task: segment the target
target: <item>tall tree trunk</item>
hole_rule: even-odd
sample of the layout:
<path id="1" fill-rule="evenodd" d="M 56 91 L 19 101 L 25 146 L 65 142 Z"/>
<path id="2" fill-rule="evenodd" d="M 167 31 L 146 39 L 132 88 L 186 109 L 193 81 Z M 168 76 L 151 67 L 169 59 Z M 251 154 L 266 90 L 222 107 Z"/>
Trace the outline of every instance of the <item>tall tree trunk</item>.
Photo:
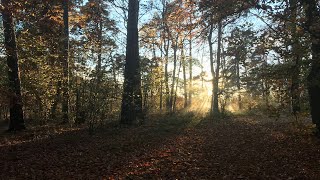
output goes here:
<path id="1" fill-rule="evenodd" d="M 221 19 L 218 23 L 218 42 L 217 51 L 216 68 L 214 82 L 214 97 L 213 114 L 215 115 L 219 114 L 219 98 L 218 100 L 219 94 L 218 96 L 219 90 L 219 78 L 220 60 L 221 52 L 222 34 L 222 21 Z"/>
<path id="2" fill-rule="evenodd" d="M 189 100 L 188 104 L 191 105 L 192 101 L 193 87 L 193 85 L 192 82 L 193 84 L 192 77 L 193 79 L 192 68 L 193 70 L 192 65 L 193 65 L 192 60 L 193 59 L 192 56 L 192 38 L 190 34 L 189 47 L 189 95 L 188 102 Z"/>
<path id="3" fill-rule="evenodd" d="M 237 80 L 236 85 L 237 83 L 238 97 L 238 107 L 240 111 L 242 108 L 241 96 L 240 92 L 241 88 L 240 79 L 240 57 L 238 56 L 237 55 L 235 61 L 236 65 L 236 74 Z"/>
<path id="4" fill-rule="evenodd" d="M 62 104 L 63 122 L 68 124 L 69 120 L 69 74 L 69 14 L 68 16 L 69 8 L 69 0 L 63 0 L 63 20 L 64 24 L 63 35 L 63 79 L 63 97 Z"/>
<path id="5" fill-rule="evenodd" d="M 178 35 L 175 39 L 174 50 L 173 48 L 174 52 L 174 65 L 173 69 L 172 82 L 171 88 L 170 101 L 170 109 L 172 113 L 173 107 L 174 94 L 174 88 L 176 77 L 176 71 L 177 57 L 178 41 Z"/>
<path id="6" fill-rule="evenodd" d="M 267 77 L 262 80 L 263 93 L 263 97 L 265 101 L 266 106 L 269 107 L 269 102 L 270 88 Z M 263 59 L 265 67 L 267 67 L 267 56 L 265 55 L 263 55 Z"/>
<path id="7" fill-rule="evenodd" d="M 177 81 L 172 83 L 176 83 L 174 94 L 173 103 L 173 109 L 172 107 L 173 110 L 171 111 L 175 112 L 176 111 L 176 107 L 177 93 L 179 81 L 180 75 L 180 71 L 182 63 L 183 62 L 180 62 L 178 70 L 178 74 L 176 80 Z"/>
<path id="8" fill-rule="evenodd" d="M 117 97 L 118 93 L 118 84 L 116 71 L 115 60 L 114 61 L 112 57 L 111 59 L 112 63 L 112 73 L 114 86 L 111 103 L 110 104 L 110 108 L 112 112 L 113 110 L 113 103 L 116 102 Z M 111 58 L 111 54 L 110 52 L 110 56 Z"/>
<path id="9" fill-rule="evenodd" d="M 159 94 L 160 94 L 159 102 L 159 106 L 160 112 L 162 112 L 163 98 L 163 83 L 162 78 L 160 82 L 160 87 L 159 92 L 160 90 Z"/>
<path id="10" fill-rule="evenodd" d="M 186 64 L 184 52 L 183 46 L 182 45 L 181 52 L 181 60 L 183 71 L 183 77 L 184 93 L 184 107 L 185 109 L 188 105 L 188 100 L 187 85 L 186 69 Z"/>
<path id="11" fill-rule="evenodd" d="M 124 82 L 123 87 L 124 89 L 122 99 L 121 114 L 120 123 L 130 125 L 136 122 L 138 118 L 142 118 L 142 104 L 141 81 L 139 53 L 138 38 L 138 18 L 139 4 L 139 0 L 129 0 L 128 8 L 129 7 L 128 13 L 127 34 L 126 57 L 125 69 L 124 74 Z"/>
<path id="12" fill-rule="evenodd" d="M 168 38 L 167 42 L 167 46 L 165 42 L 164 44 L 165 56 L 165 83 L 166 101 L 166 107 L 167 111 L 170 111 L 171 107 L 170 102 L 170 97 L 169 80 L 168 67 L 169 51 L 169 44 L 170 42 Z"/>
<path id="13" fill-rule="evenodd" d="M 194 27 L 193 26 L 193 18 L 194 8 L 193 3 L 194 2 L 190 1 L 190 10 L 191 14 L 189 16 L 189 24 L 190 32 L 189 30 L 190 35 L 189 40 L 189 94 L 188 103 L 190 106 L 192 102 L 193 88 L 193 76 L 192 72 L 193 68 L 192 65 L 193 67 L 192 49 L 192 31 Z"/>
<path id="14" fill-rule="evenodd" d="M 221 59 L 221 77 L 222 81 L 221 82 L 221 86 L 224 87 L 226 86 L 226 58 L 224 48 L 222 43 L 221 50 L 222 54 Z M 221 106 L 221 111 L 224 115 L 225 111 L 228 98 L 226 96 L 223 101 L 223 104 Z M 239 102 L 241 102 L 241 97 L 239 93 L 238 98 Z M 239 78 L 239 83 L 240 81 L 240 76 Z M 238 105 L 241 106 L 241 105 L 242 104 Z"/>
<path id="15" fill-rule="evenodd" d="M 299 89 L 300 85 L 299 79 L 300 75 L 300 66 L 301 56 L 299 51 L 301 47 L 299 47 L 300 45 L 297 33 L 296 21 L 297 15 L 297 8 L 296 10 L 297 4 L 297 0 L 290 0 L 289 3 L 290 3 L 291 19 L 294 22 L 290 22 L 290 26 L 292 38 L 293 45 L 292 46 L 292 57 L 293 63 L 291 80 L 292 82 L 291 87 L 292 111 L 294 115 L 298 115 L 297 114 L 300 110 L 300 93 Z"/>
<path id="16" fill-rule="evenodd" d="M 209 50 L 210 60 L 211 74 L 213 79 L 212 80 L 212 89 L 211 104 L 210 113 L 213 114 L 214 98 L 214 82 L 215 76 L 213 57 L 213 46 L 212 39 L 213 27 L 213 23 L 212 25 L 211 23 L 209 32 L 208 37 Z"/>
<path id="17" fill-rule="evenodd" d="M 25 129 L 23 114 L 22 104 L 21 89 L 19 73 L 18 56 L 17 49 L 15 32 L 14 27 L 13 16 L 9 8 L 10 0 L 2 0 L 2 4 L 4 8 L 2 12 L 3 25 L 4 31 L 4 43 L 6 51 L 7 58 L 8 72 L 8 76 L 10 85 L 10 89 L 12 93 L 10 96 L 10 118 L 9 131 L 13 131 L 18 130 Z"/>
<path id="18" fill-rule="evenodd" d="M 143 108 L 145 112 L 148 110 L 148 100 L 149 96 L 148 95 L 148 91 L 150 87 L 147 87 L 151 85 L 147 85 L 145 82 L 143 85 L 142 83 L 143 91 L 143 97 L 144 95 L 143 100 Z M 149 81 L 148 79 L 147 81 Z"/>
<path id="19" fill-rule="evenodd" d="M 308 76 L 308 88 L 311 111 L 312 122 L 317 125 L 316 126 L 320 132 L 320 113 L 319 109 L 320 105 L 320 54 L 320 29 L 318 28 L 320 23 L 320 13 L 318 8 L 317 7 L 317 1 L 315 0 L 306 0 L 307 23 L 307 25 L 311 35 L 311 46 L 312 56 L 311 69 Z"/>
<path id="20" fill-rule="evenodd" d="M 170 104 L 170 95 L 169 80 L 168 65 L 169 55 L 169 51 L 170 39 L 171 35 L 169 31 L 169 28 L 166 21 L 167 11 L 167 1 L 165 0 L 161 0 L 162 6 L 163 7 L 162 12 L 162 24 L 164 28 L 163 34 L 162 35 L 164 40 L 163 49 L 164 47 L 165 65 L 164 81 L 165 85 L 165 95 L 166 109 L 168 112 L 171 111 L 172 104 Z M 166 36 L 167 34 L 167 38 Z"/>
<path id="21" fill-rule="evenodd" d="M 160 69 L 161 67 L 161 76 L 160 83 L 159 96 L 160 94 L 159 101 L 159 106 L 160 112 L 162 112 L 163 102 L 163 80 L 162 78 L 164 77 L 162 73 L 163 72 L 163 68 L 161 65 Z M 163 52 L 161 49 L 160 59 L 162 60 L 163 58 Z M 160 44 L 160 48 L 162 48 L 162 41 Z"/>
<path id="22" fill-rule="evenodd" d="M 100 86 L 101 81 L 103 76 L 102 71 L 102 29 L 103 23 L 102 25 L 101 19 L 98 26 L 98 60 L 96 69 L 97 77 L 97 88 L 101 87 Z"/>

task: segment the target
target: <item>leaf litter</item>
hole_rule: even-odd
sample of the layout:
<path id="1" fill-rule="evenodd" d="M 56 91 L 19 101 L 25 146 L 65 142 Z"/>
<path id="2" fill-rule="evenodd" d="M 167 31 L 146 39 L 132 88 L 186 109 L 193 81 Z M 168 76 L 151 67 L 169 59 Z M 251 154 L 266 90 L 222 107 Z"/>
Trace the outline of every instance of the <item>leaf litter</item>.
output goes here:
<path id="1" fill-rule="evenodd" d="M 152 117 L 145 125 L 128 128 L 113 126 L 108 126 L 99 130 L 93 135 L 89 135 L 86 128 L 50 127 L 41 127 L 12 135 L 2 135 L 0 141 L 0 179 L 320 179 L 320 146 L 319 139 L 315 138 L 306 125 L 303 129 L 295 127 L 288 121 L 263 121 L 261 117 L 250 116 L 238 117 L 237 116 L 217 121 L 187 113 L 174 116 Z"/>

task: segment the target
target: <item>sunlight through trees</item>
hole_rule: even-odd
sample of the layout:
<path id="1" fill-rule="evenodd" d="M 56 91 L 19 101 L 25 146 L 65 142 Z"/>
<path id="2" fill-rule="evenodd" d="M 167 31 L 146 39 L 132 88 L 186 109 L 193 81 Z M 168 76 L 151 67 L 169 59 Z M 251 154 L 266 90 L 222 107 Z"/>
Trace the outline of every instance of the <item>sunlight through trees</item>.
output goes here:
<path id="1" fill-rule="evenodd" d="M 240 113 L 259 111 L 267 112 L 279 108 L 283 114 L 292 114 L 296 118 L 309 113 L 315 124 L 319 127 L 319 114 L 317 110 L 319 100 L 318 93 L 319 60 L 318 44 L 319 4 L 312 0 L 307 1 L 291 0 L 286 2 L 278 1 L 234 1 L 180 0 L 134 1 L 68 0 L 59 2 L 53 1 L 19 0 L 14 2 L 2 1 L 1 6 L 3 24 L 1 37 L 4 41 L 1 59 L 7 59 L 8 64 L 1 62 L 1 92 L 6 95 L 0 97 L 0 114 L 2 120 L 8 119 L 15 125 L 16 119 L 23 124 L 23 116 L 29 123 L 44 124 L 62 122 L 68 124 L 86 124 L 92 129 L 111 121 L 119 121 L 123 124 L 142 124 L 151 113 L 167 113 L 174 114 L 182 110 L 191 111 L 202 105 L 214 120 L 236 111 Z"/>

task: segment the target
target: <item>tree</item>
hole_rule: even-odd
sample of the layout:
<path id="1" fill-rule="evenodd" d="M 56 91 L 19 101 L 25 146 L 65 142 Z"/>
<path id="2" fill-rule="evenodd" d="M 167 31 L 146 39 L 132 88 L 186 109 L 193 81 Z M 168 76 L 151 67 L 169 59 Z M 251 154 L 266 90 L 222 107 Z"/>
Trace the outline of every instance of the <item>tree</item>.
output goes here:
<path id="1" fill-rule="evenodd" d="M 320 26 L 319 28 L 320 20 L 320 12 L 319 5 L 317 0 L 306 0 L 301 2 L 305 3 L 304 4 L 306 13 L 307 20 L 306 18 L 306 26 L 310 34 L 311 38 L 311 51 L 312 55 L 311 68 L 308 77 L 308 88 L 310 105 L 311 111 L 311 115 L 313 123 L 316 124 L 318 130 L 320 131 L 320 112 L 318 109 L 320 106 L 320 50 Z"/>
<path id="2" fill-rule="evenodd" d="M 22 102 L 20 82 L 19 71 L 18 56 L 16 40 L 14 25 L 13 16 L 11 10 L 13 7 L 10 6 L 10 0 L 2 0 L 2 4 L 4 9 L 2 13 L 3 18 L 4 36 L 4 42 L 6 51 L 7 59 L 8 71 L 8 75 L 10 86 L 10 118 L 9 131 L 12 131 L 25 129 L 24 119 L 23 115 Z"/>
<path id="3" fill-rule="evenodd" d="M 181 58 L 180 56 L 182 65 L 183 77 L 183 81 L 184 97 L 184 107 L 185 109 L 188 105 L 188 99 L 187 84 L 186 69 L 186 64 L 187 64 L 184 53 L 184 48 L 182 44 L 181 49 Z"/>
<path id="4" fill-rule="evenodd" d="M 65 123 L 69 122 L 69 0 L 63 0 L 63 5 L 62 3 L 63 11 L 63 22 L 64 26 L 63 31 L 63 84 L 63 100 L 62 104 L 63 122 Z"/>
<path id="5" fill-rule="evenodd" d="M 214 79 L 215 74 L 214 65 L 214 60 L 213 47 L 212 36 L 214 25 L 212 24 L 210 24 L 209 28 L 208 37 L 209 53 L 210 58 L 210 62 L 211 74 Z M 214 95 L 213 97 L 214 91 L 214 87 L 215 85 L 213 79 L 212 82 L 212 90 L 211 105 L 210 112 L 212 115 L 213 111 L 214 101 Z"/>
<path id="6" fill-rule="evenodd" d="M 16 21 L 16 38 L 19 55 L 19 67 L 22 91 L 22 96 L 24 108 L 24 115 L 25 119 L 33 119 L 38 120 L 42 123 L 46 123 L 50 114 L 50 109 L 55 112 L 56 109 L 60 110 L 59 102 L 61 102 L 60 94 L 61 86 L 57 86 L 58 82 L 62 80 L 62 60 L 61 53 L 63 48 L 61 43 L 62 37 L 62 27 L 63 23 L 62 18 L 62 14 L 61 1 L 40 1 L 32 0 L 28 1 L 20 0 L 14 2 L 14 14 Z"/>
<path id="7" fill-rule="evenodd" d="M 300 91 L 299 93 L 300 85 L 300 81 L 299 81 L 301 69 L 301 65 L 302 55 L 301 51 L 302 47 L 300 46 L 298 33 L 297 32 L 297 5 L 298 5 L 296 0 L 291 0 L 289 1 L 291 21 L 289 22 L 290 24 L 291 37 L 292 47 L 292 59 L 293 63 L 291 81 L 291 94 L 292 102 L 291 100 L 293 114 L 296 115 L 300 112 L 301 108 L 300 107 Z"/>
<path id="8" fill-rule="evenodd" d="M 226 54 L 229 57 L 229 61 L 227 63 L 227 68 L 225 69 L 226 79 L 227 83 L 225 88 L 231 88 L 227 86 L 236 87 L 236 88 L 238 95 L 238 107 L 241 111 L 242 108 L 241 95 L 241 88 L 242 80 L 240 70 L 243 66 L 246 70 L 249 63 L 250 62 L 246 62 L 248 58 L 249 52 L 250 54 L 250 49 L 252 49 L 254 44 L 256 40 L 254 36 L 255 32 L 250 28 L 246 29 L 245 28 L 240 26 L 241 27 L 236 27 L 232 29 L 230 34 L 227 38 L 227 42 L 228 44 Z M 250 24 L 245 24 L 249 26 L 253 26 Z"/>
<path id="9" fill-rule="evenodd" d="M 114 103 L 112 100 L 116 95 L 114 88 L 117 84 L 115 75 L 117 70 L 114 60 L 114 54 L 117 47 L 113 38 L 119 30 L 115 26 L 114 20 L 110 19 L 107 2 L 100 0 L 90 0 L 80 7 L 79 16 L 79 21 L 75 22 L 79 27 L 74 28 L 78 36 L 71 41 L 74 42 L 77 47 L 77 43 L 82 45 L 79 51 L 85 50 L 86 57 L 84 61 L 89 63 L 95 68 L 87 72 L 91 80 L 89 83 L 91 87 L 90 93 L 88 93 L 88 103 L 82 104 L 81 103 L 82 109 L 91 109 L 90 113 L 86 112 L 90 118 L 98 121 L 102 123 L 111 114 Z M 83 58 L 83 55 L 79 54 L 79 59 Z M 76 69 L 74 70 L 80 73 L 81 69 Z M 75 49 L 77 48 L 73 46 L 71 50 Z M 110 76 L 113 76 L 112 81 Z"/>
<path id="10" fill-rule="evenodd" d="M 218 97 L 219 89 L 219 81 L 220 73 L 219 75 L 220 65 L 221 52 L 222 36 L 222 21 L 221 19 L 218 23 L 218 37 L 217 42 L 218 40 L 217 50 L 216 67 L 215 75 L 213 79 L 214 82 L 212 83 L 214 84 L 213 89 L 213 115 L 217 115 L 220 113 L 219 110 L 219 101 Z"/>
<path id="11" fill-rule="evenodd" d="M 320 97 L 318 93 L 320 89 L 319 82 L 320 73 L 319 52 L 319 35 L 320 30 L 319 26 L 320 18 L 319 2 L 316 0 L 291 0 L 287 2 L 286 10 L 290 13 L 284 14 L 276 13 L 272 13 L 273 7 L 267 5 L 268 3 L 273 4 L 279 1 L 268 1 L 258 7 L 268 13 L 269 17 L 273 17 L 278 22 L 284 22 L 289 25 L 290 35 L 289 41 L 292 45 L 291 48 L 292 72 L 291 79 L 292 83 L 290 88 L 292 109 L 293 114 L 296 115 L 301 110 L 300 89 L 304 84 L 300 83 L 301 76 L 305 75 L 302 70 L 303 58 L 310 59 L 310 69 L 308 75 L 306 84 L 308 88 L 309 100 L 312 120 L 315 125 L 316 123 L 318 130 L 320 125 L 319 121 L 320 117 L 320 113 L 316 110 L 319 106 Z M 309 43 L 310 48 L 307 53 L 303 52 L 308 48 L 303 48 L 302 40 L 307 39 L 306 34 L 311 39 L 306 41 Z M 280 9 L 281 7 L 276 6 L 275 8 Z M 277 28 L 273 31 L 277 32 Z M 281 2 L 279 6 L 281 6 Z"/>
<path id="12" fill-rule="evenodd" d="M 256 4 L 256 1 L 240 1 L 230 0 L 226 1 L 216 0 L 212 3 L 212 1 L 207 0 L 203 0 L 199 2 L 200 11 L 201 9 L 203 12 L 203 18 L 205 23 L 205 28 L 208 28 L 208 36 L 210 52 L 210 59 L 213 59 L 211 43 L 213 27 L 214 24 L 217 25 L 218 32 L 217 44 L 218 42 L 217 48 L 216 71 L 212 69 L 211 71 L 213 75 L 213 86 L 212 103 L 211 112 L 215 115 L 219 114 L 219 80 L 220 72 L 219 74 L 220 68 L 221 48 L 223 29 L 224 26 L 230 22 L 228 21 L 233 21 L 242 13 Z M 210 61 L 213 63 L 213 60 Z M 213 68 L 213 65 L 210 66 Z"/>
<path id="13" fill-rule="evenodd" d="M 123 91 L 121 111 L 121 116 L 120 123 L 129 125 L 135 123 L 137 120 L 137 118 L 142 118 L 142 98 L 141 87 L 140 62 L 139 58 L 138 29 L 139 0 L 129 0 L 128 9 L 127 35 L 126 56 L 126 60 L 125 65 Z"/>
<path id="14" fill-rule="evenodd" d="M 193 68 L 192 68 L 193 66 L 192 49 L 193 43 L 192 45 L 193 37 L 193 31 L 195 27 L 194 23 L 195 24 L 197 24 L 193 21 L 196 19 L 195 16 L 195 11 L 194 2 L 192 1 L 187 1 L 187 6 L 189 9 L 189 19 L 188 23 L 189 35 L 189 90 L 188 105 L 191 105 L 192 101 L 193 87 L 193 80 L 192 82 L 193 76 L 193 72 L 192 74 Z"/>

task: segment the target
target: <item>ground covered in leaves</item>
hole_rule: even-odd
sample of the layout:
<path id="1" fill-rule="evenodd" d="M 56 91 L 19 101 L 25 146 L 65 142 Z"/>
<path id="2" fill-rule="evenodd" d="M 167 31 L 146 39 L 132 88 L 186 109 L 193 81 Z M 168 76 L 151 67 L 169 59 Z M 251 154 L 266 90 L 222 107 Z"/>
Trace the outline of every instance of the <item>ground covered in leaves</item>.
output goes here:
<path id="1" fill-rule="evenodd" d="M 97 130 L 94 135 L 89 135 L 86 128 L 48 127 L 34 128 L 14 135 L 2 134 L 0 138 L 0 179 L 320 179 L 320 140 L 314 137 L 306 120 L 302 120 L 298 123 L 287 118 L 275 120 L 260 116 L 237 116 L 218 120 L 214 120 L 191 113 L 182 113 L 174 116 L 151 116 L 145 125 L 129 128 L 110 125 L 102 129 Z"/>

